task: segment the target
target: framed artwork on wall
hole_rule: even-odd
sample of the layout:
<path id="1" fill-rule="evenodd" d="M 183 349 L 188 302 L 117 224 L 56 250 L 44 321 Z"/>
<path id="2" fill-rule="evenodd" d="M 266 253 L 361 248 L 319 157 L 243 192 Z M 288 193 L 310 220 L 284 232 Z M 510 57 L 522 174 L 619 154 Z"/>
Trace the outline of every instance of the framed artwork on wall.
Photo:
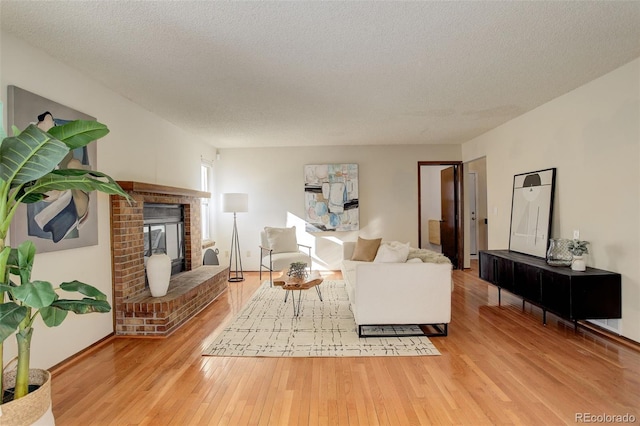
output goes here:
<path id="1" fill-rule="evenodd" d="M 555 168 L 520 174 L 514 176 L 512 201 L 509 249 L 518 252 L 544 258 L 546 254 L 551 228 L 555 187 Z"/>
<path id="2" fill-rule="evenodd" d="M 304 166 L 304 187 L 306 232 L 337 231 L 351 231 L 359 229 L 358 169 L 358 164 L 317 164 Z"/>
<path id="3" fill-rule="evenodd" d="M 19 205 L 10 229 L 10 237 L 13 245 L 17 245 L 28 239 L 33 241 L 39 253 L 84 247 L 98 244 L 97 194 L 77 190 L 52 191 L 46 199 L 35 203 Z M 87 120 L 95 120 L 95 118 L 15 86 L 8 86 L 8 124 L 22 130 L 30 124 L 34 124 L 46 131 L 54 126 L 78 119 Z M 97 166 L 96 143 L 91 143 L 87 146 L 70 151 L 57 167 L 61 168 L 95 170 Z"/>

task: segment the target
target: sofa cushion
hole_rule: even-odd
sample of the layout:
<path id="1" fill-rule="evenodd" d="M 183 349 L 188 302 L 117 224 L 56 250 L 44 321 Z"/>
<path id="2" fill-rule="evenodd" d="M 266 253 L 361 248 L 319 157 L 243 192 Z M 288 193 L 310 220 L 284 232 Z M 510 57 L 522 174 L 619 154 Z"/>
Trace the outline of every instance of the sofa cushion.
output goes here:
<path id="1" fill-rule="evenodd" d="M 269 245 L 275 255 L 277 253 L 298 252 L 296 233 L 296 227 L 286 228 L 265 227 L 264 228 Z"/>
<path id="2" fill-rule="evenodd" d="M 376 255 L 382 239 L 381 238 L 368 240 L 358 237 L 354 251 L 351 260 L 358 261 L 365 261 L 369 262 L 373 261 Z"/>
<path id="3" fill-rule="evenodd" d="M 382 244 L 381 243 L 373 263 L 402 263 L 406 262 L 410 247 L 409 243 L 402 243 L 394 241 Z"/>

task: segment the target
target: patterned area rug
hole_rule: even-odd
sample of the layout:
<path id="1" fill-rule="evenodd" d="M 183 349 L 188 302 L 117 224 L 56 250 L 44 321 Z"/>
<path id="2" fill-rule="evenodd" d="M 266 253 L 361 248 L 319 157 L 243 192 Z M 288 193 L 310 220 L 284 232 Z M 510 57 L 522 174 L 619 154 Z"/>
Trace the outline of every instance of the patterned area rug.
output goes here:
<path id="1" fill-rule="evenodd" d="M 343 281 L 325 280 L 320 286 L 324 301 L 320 301 L 315 289 L 303 290 L 299 317 L 294 317 L 291 298 L 284 303 L 285 291 L 277 287 L 270 287 L 268 281 L 264 282 L 251 299 L 229 326 L 225 328 L 212 344 L 204 351 L 203 355 L 214 356 L 285 357 L 349 357 L 372 356 L 412 356 L 441 355 L 426 336 L 400 337 L 396 336 L 411 331 L 411 327 L 385 327 L 379 330 L 369 329 L 370 333 L 388 333 L 390 337 L 379 337 L 359 338 Z M 298 291 L 296 291 L 296 304 L 298 301 Z"/>

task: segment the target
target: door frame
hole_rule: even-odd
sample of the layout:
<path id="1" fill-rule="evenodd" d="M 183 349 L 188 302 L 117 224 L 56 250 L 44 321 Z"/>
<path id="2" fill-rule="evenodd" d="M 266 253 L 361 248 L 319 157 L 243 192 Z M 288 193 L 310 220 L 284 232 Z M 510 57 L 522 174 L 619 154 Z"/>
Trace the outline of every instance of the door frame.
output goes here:
<path id="1" fill-rule="evenodd" d="M 422 222 L 421 207 L 422 203 L 421 196 L 421 166 L 454 166 L 454 185 L 457 193 L 456 216 L 456 221 L 455 225 L 457 237 L 456 243 L 458 259 L 458 269 L 464 269 L 464 253 L 463 204 L 464 200 L 463 183 L 463 161 L 418 161 L 418 243 L 420 246 L 422 239 Z"/>

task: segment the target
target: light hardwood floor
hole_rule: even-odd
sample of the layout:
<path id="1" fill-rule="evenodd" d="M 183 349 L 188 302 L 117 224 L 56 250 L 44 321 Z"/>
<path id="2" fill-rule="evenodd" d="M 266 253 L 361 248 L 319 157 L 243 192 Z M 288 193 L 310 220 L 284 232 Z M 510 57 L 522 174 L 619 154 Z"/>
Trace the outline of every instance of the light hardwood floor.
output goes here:
<path id="1" fill-rule="evenodd" d="M 547 327 L 541 324 L 542 311 L 527 304 L 523 311 L 520 298 L 503 292 L 502 305 L 497 307 L 497 289 L 478 279 L 476 269 L 454 272 L 453 314 L 448 337 L 431 338 L 442 355 L 425 357 L 335 358 L 223 358 L 202 356 L 201 352 L 248 299 L 259 285 L 257 273 L 245 273 L 246 282 L 230 284 L 230 289 L 168 339 L 113 338 L 69 365 L 53 370 L 53 409 L 58 425 L 316 425 L 446 425 L 530 424 L 535 425 L 573 424 L 580 412 L 595 415 L 631 415 L 640 421 L 640 352 L 582 329 L 574 333 L 573 326 L 549 314 Z M 341 278 L 336 274 L 326 278 Z"/>

